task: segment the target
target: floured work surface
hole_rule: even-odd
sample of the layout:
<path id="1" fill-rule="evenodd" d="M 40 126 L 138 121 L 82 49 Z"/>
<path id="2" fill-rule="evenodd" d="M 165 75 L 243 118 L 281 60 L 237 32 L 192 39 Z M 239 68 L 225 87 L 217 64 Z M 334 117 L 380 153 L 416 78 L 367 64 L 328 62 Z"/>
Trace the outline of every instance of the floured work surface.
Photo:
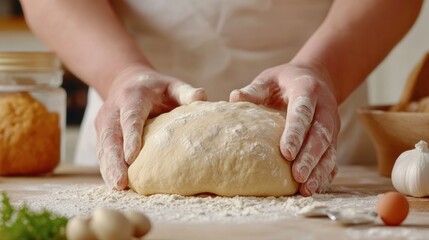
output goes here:
<path id="1" fill-rule="evenodd" d="M 408 198 L 412 211 L 401 227 L 386 227 L 379 220 L 375 224 L 344 227 L 325 218 L 306 218 L 296 215 L 303 207 L 322 205 L 335 209 L 352 208 L 373 211 L 380 193 L 393 190 L 389 179 L 378 176 L 375 168 L 355 167 L 342 167 L 330 190 L 325 194 L 318 194 L 312 197 L 306 198 L 300 196 L 275 198 L 235 197 L 230 198 L 209 196 L 187 197 L 176 195 L 163 195 L 141 196 L 131 191 L 111 191 L 106 189 L 96 169 L 80 169 L 68 166 L 61 166 L 54 175 L 42 177 L 28 177 L 0 178 L 0 190 L 7 191 L 14 204 L 28 203 L 31 208 L 47 208 L 68 217 L 88 214 L 96 208 L 102 206 L 123 210 L 129 209 L 140 210 L 149 216 L 155 227 L 145 239 L 313 239 L 426 239 L 429 234 L 429 198 Z"/>

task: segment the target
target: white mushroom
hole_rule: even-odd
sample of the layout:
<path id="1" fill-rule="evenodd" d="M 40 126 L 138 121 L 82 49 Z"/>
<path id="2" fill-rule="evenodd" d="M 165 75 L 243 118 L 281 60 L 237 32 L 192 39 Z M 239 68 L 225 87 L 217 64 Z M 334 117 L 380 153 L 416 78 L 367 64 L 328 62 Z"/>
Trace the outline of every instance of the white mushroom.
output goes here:
<path id="1" fill-rule="evenodd" d="M 89 219 L 88 217 L 76 216 L 68 221 L 66 228 L 66 233 L 67 239 L 72 240 L 97 240 L 97 239 L 92 231 L 89 226 Z"/>
<path id="2" fill-rule="evenodd" d="M 90 227 L 96 236 L 98 240 L 131 240 L 133 231 L 132 225 L 128 219 L 122 214 L 118 211 L 111 209 L 103 208 L 99 208 L 93 212 L 92 219 L 90 223 Z"/>
<path id="3" fill-rule="evenodd" d="M 149 232 L 151 228 L 151 224 L 148 218 L 142 213 L 135 211 L 131 211 L 123 213 L 125 216 L 133 226 L 134 231 L 133 236 L 139 238 L 143 237 L 145 235 Z"/>

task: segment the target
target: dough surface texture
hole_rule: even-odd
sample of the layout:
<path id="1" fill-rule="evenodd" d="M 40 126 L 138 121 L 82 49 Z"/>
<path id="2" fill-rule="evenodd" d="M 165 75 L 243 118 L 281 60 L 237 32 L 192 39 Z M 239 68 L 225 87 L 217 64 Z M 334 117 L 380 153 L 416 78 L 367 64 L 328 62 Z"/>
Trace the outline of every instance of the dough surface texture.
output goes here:
<path id="1" fill-rule="evenodd" d="M 186 195 L 193 195 L 203 193 L 211 193 L 222 196 L 279 196 L 292 195 L 297 192 L 298 185 L 293 179 L 291 171 L 291 163 L 282 157 L 279 147 L 280 138 L 285 124 L 285 118 L 283 113 L 246 102 L 233 103 L 225 102 L 195 102 L 188 105 L 179 107 L 169 112 L 147 121 L 144 131 L 142 151 L 128 170 L 130 188 L 140 194 L 147 195 L 162 193 Z"/>

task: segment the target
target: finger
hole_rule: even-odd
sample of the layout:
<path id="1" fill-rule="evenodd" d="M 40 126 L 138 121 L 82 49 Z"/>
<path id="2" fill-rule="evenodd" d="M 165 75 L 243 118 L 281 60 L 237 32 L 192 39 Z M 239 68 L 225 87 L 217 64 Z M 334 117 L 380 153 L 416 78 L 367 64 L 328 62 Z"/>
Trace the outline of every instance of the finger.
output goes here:
<path id="1" fill-rule="evenodd" d="M 128 182 L 127 169 L 128 167 L 124 159 L 123 149 L 122 130 L 119 121 L 119 115 L 118 111 L 110 113 L 106 110 L 102 109 L 96 119 L 97 141 L 97 154 L 100 167 L 100 171 L 103 179 L 109 188 L 110 189 L 121 190 L 127 188 Z"/>
<path id="2" fill-rule="evenodd" d="M 326 193 L 329 189 L 330 184 L 328 180 L 326 178 L 326 180 L 322 182 L 316 191 L 316 193 Z"/>
<path id="3" fill-rule="evenodd" d="M 336 165 L 330 174 L 328 179 L 329 181 L 329 183 L 331 183 L 333 179 L 334 179 L 338 172 L 338 166 Z"/>
<path id="4" fill-rule="evenodd" d="M 273 95 L 277 95 L 273 92 L 278 92 L 278 88 L 274 81 L 264 78 L 256 78 L 253 82 L 246 86 L 240 89 L 236 89 L 231 92 L 229 96 L 229 101 L 232 102 L 245 102 L 243 101 L 250 102 L 256 104 L 263 104 L 269 102 Z"/>
<path id="5" fill-rule="evenodd" d="M 336 165 L 336 151 L 334 147 L 330 146 L 326 151 L 311 173 L 306 182 L 300 185 L 300 193 L 304 196 L 310 196 L 316 192 L 323 184 L 329 185 L 329 177 L 331 173 L 334 169 Z"/>
<path id="6" fill-rule="evenodd" d="M 329 187 L 333 179 L 336 175 L 338 171 L 338 167 L 336 164 L 334 168 L 328 176 L 328 178 L 323 181 L 323 182 L 316 191 L 316 193 L 326 193 L 329 189 Z"/>
<path id="7" fill-rule="evenodd" d="M 296 181 L 302 183 L 306 182 L 310 174 L 318 163 L 321 158 L 330 145 L 332 138 L 333 126 L 328 123 L 323 124 L 317 121 L 315 121 L 311 127 L 306 139 L 305 144 L 295 160 L 292 169 L 293 176 Z"/>
<path id="8" fill-rule="evenodd" d="M 204 89 L 200 88 L 195 88 L 188 84 L 181 82 L 177 82 L 175 83 L 171 83 L 168 88 L 167 90 L 167 94 L 172 98 L 180 105 L 185 105 L 191 103 L 195 101 L 206 101 L 207 99 L 207 95 Z"/>
<path id="9" fill-rule="evenodd" d="M 152 108 L 151 104 L 147 101 L 142 100 L 140 101 L 128 101 L 129 104 L 124 105 L 121 110 L 120 117 L 120 121 L 121 127 L 123 131 L 123 139 L 124 157 L 127 164 L 131 165 L 138 155 L 142 146 L 142 136 L 145 122 L 148 117 L 150 113 Z"/>
<path id="10" fill-rule="evenodd" d="M 270 87 L 271 89 L 271 83 L 268 81 L 264 82 L 254 82 L 240 89 L 233 90 L 230 94 L 230 102 L 248 101 L 257 104 L 262 104 L 267 101 L 268 97 L 269 99 L 271 95 Z"/>
<path id="11" fill-rule="evenodd" d="M 304 96 L 300 96 L 296 97 L 292 97 L 289 99 L 289 103 L 287 111 L 285 128 L 280 141 L 280 149 L 282 154 L 287 160 L 291 161 L 295 160 L 296 157 L 301 148 L 308 130 L 311 124 L 315 110 L 316 99 L 314 99 Z"/>

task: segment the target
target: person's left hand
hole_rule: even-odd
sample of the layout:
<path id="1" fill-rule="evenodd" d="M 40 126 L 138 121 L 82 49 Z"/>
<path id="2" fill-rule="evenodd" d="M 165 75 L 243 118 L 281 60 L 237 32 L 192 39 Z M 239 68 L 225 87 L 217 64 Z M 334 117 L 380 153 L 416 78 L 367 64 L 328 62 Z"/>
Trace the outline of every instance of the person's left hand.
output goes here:
<path id="1" fill-rule="evenodd" d="M 329 75 L 320 68 L 295 65 L 291 63 L 268 69 L 260 74 L 252 83 L 245 87 L 231 92 L 230 97 L 230 102 L 247 101 L 277 109 L 287 109 L 285 128 L 280 141 L 280 150 L 286 160 L 293 161 L 292 172 L 294 179 L 301 184 L 299 190 L 303 196 L 309 196 L 317 192 L 323 192 L 337 172 L 336 161 L 336 142 L 340 127 L 340 122 L 337 107 L 337 103 L 332 86 L 328 86 L 331 82 Z"/>

